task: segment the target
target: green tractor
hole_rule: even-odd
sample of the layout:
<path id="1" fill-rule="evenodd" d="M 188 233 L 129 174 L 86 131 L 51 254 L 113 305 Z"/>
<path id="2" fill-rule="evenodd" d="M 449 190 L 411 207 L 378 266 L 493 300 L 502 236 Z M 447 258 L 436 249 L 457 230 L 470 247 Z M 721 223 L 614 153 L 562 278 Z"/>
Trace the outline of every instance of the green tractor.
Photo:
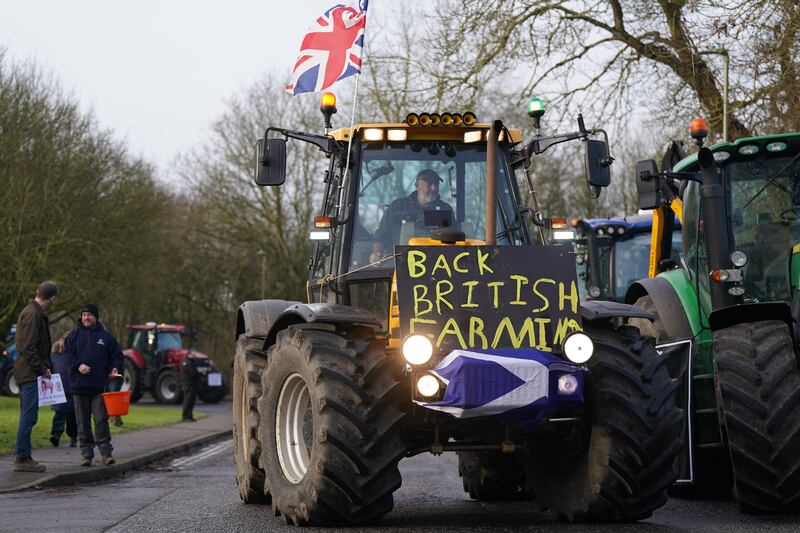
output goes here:
<path id="1" fill-rule="evenodd" d="M 531 499 L 560 518 L 587 521 L 627 521 L 645 518 L 666 502 L 666 491 L 676 478 L 685 415 L 677 399 L 678 381 L 669 376 L 665 358 L 656 353 L 654 340 L 621 323 L 627 317 L 653 318 L 649 313 L 618 302 L 580 302 L 571 247 L 548 245 L 528 170 L 531 158 L 556 143 L 579 139 L 584 144 L 587 181 L 596 196 L 610 181 L 610 158 L 603 130 L 587 130 L 579 116 L 578 131 L 523 142 L 521 132 L 497 122 L 477 124 L 473 113 L 411 114 L 402 123 L 357 125 L 319 134 L 270 127 L 257 145 L 256 184 L 273 187 L 285 182 L 287 139 L 312 143 L 329 159 L 323 202 L 311 236 L 317 243 L 310 265 L 306 303 L 276 299 L 244 302 L 237 312 L 234 372 L 234 431 L 237 486 L 244 503 L 271 503 L 274 513 L 294 525 L 347 525 L 373 521 L 393 509 L 393 493 L 401 484 L 398 461 L 422 453 L 457 452 L 465 491 L 476 500 Z M 321 107 L 328 127 L 334 108 L 326 94 Z M 537 122 L 544 111 L 536 99 L 529 111 Z"/>
<path id="2" fill-rule="evenodd" d="M 800 370 L 798 366 L 797 321 L 800 311 L 800 134 L 785 134 L 746 138 L 702 148 L 708 128 L 700 118 L 692 122 L 692 133 L 701 149 L 687 157 L 680 143 L 674 142 L 666 153 L 660 173 L 654 160 L 642 161 L 636 164 L 640 209 L 654 209 L 653 249 L 651 255 L 651 277 L 631 285 L 625 300 L 656 315 L 655 322 L 634 318 L 630 321 L 663 345 L 681 341 L 692 344 L 687 359 L 672 362 L 672 372 L 683 376 L 683 391 L 687 407 L 687 453 L 683 463 L 681 481 L 710 489 L 716 483 L 733 482 L 734 494 L 743 512 L 800 512 Z M 683 253 L 676 267 L 658 247 L 666 240 L 666 223 L 676 214 L 682 219 Z"/>

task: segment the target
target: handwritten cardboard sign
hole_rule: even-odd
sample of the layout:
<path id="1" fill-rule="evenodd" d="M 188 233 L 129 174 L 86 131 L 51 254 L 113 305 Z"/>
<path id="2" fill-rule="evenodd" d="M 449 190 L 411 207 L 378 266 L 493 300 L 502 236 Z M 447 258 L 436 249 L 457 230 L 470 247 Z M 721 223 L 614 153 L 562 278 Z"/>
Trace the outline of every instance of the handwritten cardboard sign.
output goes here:
<path id="1" fill-rule="evenodd" d="M 477 348 L 482 349 L 534 348 L 548 352 L 560 352 L 561 344 L 568 333 L 582 329 L 574 257 L 569 246 L 397 246 L 397 286 L 401 336 L 418 333 L 430 335 L 436 347 L 444 350 Z"/>

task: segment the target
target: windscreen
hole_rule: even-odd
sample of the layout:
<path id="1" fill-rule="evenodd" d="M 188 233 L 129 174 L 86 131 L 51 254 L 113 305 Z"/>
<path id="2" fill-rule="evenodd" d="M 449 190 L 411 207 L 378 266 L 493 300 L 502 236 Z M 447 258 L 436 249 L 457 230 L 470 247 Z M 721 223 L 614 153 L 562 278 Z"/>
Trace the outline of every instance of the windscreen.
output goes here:
<path id="1" fill-rule="evenodd" d="M 649 258 L 651 243 L 651 233 L 638 233 L 629 238 L 619 239 L 616 244 L 616 249 L 614 255 L 614 280 L 615 290 L 614 297 L 623 298 L 631 284 L 649 276 Z M 677 262 L 678 257 L 682 249 L 682 243 L 680 229 L 673 231 L 671 250 L 671 258 Z"/>
<path id="2" fill-rule="evenodd" d="M 792 156 L 766 159 L 735 162 L 726 167 L 730 194 L 729 198 L 732 221 L 734 250 L 744 251 L 748 259 L 744 271 L 745 297 L 761 301 L 772 300 L 788 300 L 790 296 L 790 282 L 789 278 L 791 249 L 800 239 L 800 162 Z"/>
<path id="3" fill-rule="evenodd" d="M 357 195 L 357 208 L 350 267 L 385 268 L 394 266 L 393 260 L 387 260 L 378 265 L 367 266 L 377 258 L 391 255 L 395 245 L 405 245 L 411 237 L 430 237 L 434 228 L 451 227 L 463 231 L 468 239 L 485 239 L 486 183 L 486 146 L 482 144 L 466 144 L 448 141 L 417 141 L 396 146 L 368 145 L 363 149 Z M 502 153 L 498 153 L 497 205 L 497 245 L 521 244 L 522 236 L 515 203 Z"/>
<path id="4" fill-rule="evenodd" d="M 162 331 L 158 333 L 158 341 L 157 345 L 159 351 L 176 348 L 179 349 L 183 347 L 180 332 L 166 332 Z"/>

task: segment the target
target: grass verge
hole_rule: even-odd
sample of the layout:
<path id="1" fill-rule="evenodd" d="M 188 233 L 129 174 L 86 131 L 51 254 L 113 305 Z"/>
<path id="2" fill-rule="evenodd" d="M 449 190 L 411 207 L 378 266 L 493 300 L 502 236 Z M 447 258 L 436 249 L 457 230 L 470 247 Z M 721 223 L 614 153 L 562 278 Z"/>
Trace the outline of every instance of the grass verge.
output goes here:
<path id="1" fill-rule="evenodd" d="M 112 435 L 140 429 L 166 426 L 180 422 L 181 411 L 179 409 L 148 405 L 132 404 L 128 415 L 122 417 L 123 425 L 119 427 L 110 426 Z M 0 455 L 10 455 L 14 451 L 19 415 L 19 398 L 0 396 Z M 52 447 L 49 441 L 52 422 L 53 412 L 50 406 L 40 407 L 38 421 L 33 430 L 31 438 L 33 448 L 42 447 Z M 195 411 L 193 415 L 197 418 L 204 418 L 205 414 Z M 65 433 L 62 437 L 62 445 L 69 440 Z"/>

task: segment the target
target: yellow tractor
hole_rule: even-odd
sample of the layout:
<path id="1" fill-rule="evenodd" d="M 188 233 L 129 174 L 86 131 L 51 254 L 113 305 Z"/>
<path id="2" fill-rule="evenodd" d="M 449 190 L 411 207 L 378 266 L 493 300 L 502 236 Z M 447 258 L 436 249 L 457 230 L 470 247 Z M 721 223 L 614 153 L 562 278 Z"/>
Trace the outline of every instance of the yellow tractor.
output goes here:
<path id="1" fill-rule="evenodd" d="M 398 462 L 421 453 L 457 452 L 465 491 L 478 500 L 526 499 L 559 517 L 582 521 L 627 521 L 645 518 L 666 501 L 666 490 L 676 478 L 675 461 L 681 451 L 684 414 L 676 399 L 677 382 L 668 375 L 665 356 L 656 352 L 654 342 L 623 322 L 629 317 L 652 318 L 651 314 L 621 302 L 580 302 L 572 247 L 547 244 L 528 166 L 531 158 L 557 143 L 574 140 L 584 143 L 586 179 L 595 196 L 610 182 L 610 156 L 605 131 L 586 128 L 579 115 L 577 131 L 523 141 L 522 133 L 499 122 L 478 123 L 473 113 L 411 114 L 400 123 L 359 125 L 318 134 L 269 127 L 257 146 L 255 183 L 278 187 L 285 181 L 287 139 L 315 144 L 329 160 L 324 197 L 311 237 L 315 242 L 305 302 L 275 299 L 244 302 L 237 312 L 234 387 L 235 459 L 239 492 L 244 503 L 271 503 L 274 513 L 294 525 L 346 525 L 373 521 L 393 509 L 393 493 L 401 484 Z M 537 130 L 544 108 L 536 98 L 528 106 Z M 321 109 L 328 125 L 335 106 L 326 94 Z"/>

